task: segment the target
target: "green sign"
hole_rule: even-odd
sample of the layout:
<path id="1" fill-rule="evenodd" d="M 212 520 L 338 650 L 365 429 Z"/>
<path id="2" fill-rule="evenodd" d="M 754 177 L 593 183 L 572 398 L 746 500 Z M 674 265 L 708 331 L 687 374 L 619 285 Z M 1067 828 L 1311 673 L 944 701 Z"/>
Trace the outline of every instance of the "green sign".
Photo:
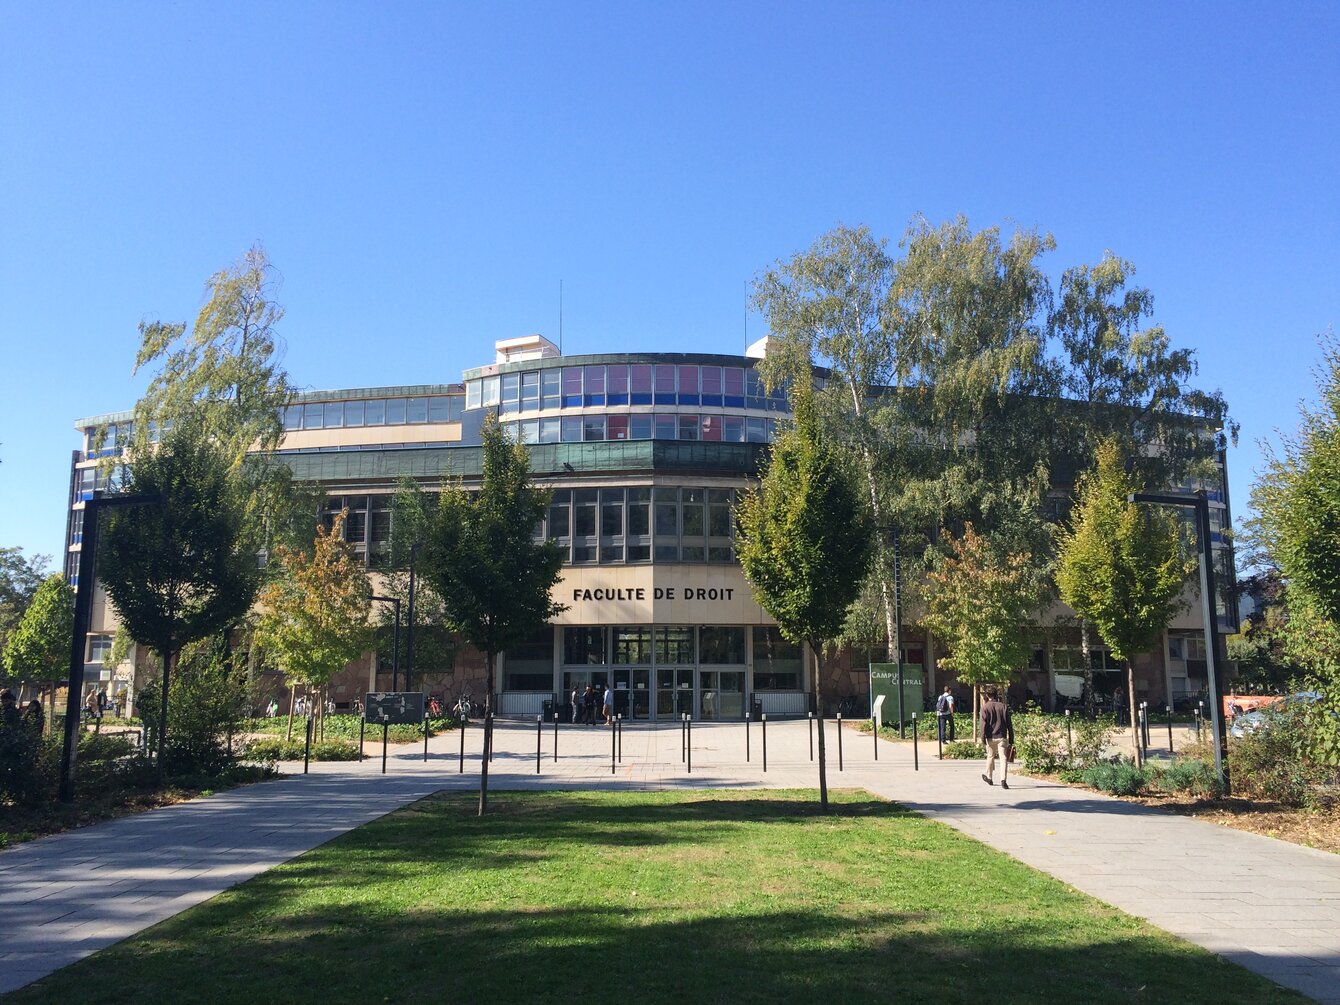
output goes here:
<path id="1" fill-rule="evenodd" d="M 898 723 L 900 718 L 899 697 L 899 674 L 897 665 L 892 663 L 870 663 L 869 670 L 872 711 L 879 696 L 885 697 L 879 715 L 883 723 Z M 912 714 L 922 712 L 924 697 L 924 670 L 922 666 L 913 664 L 902 664 L 902 721 L 910 722 Z"/>

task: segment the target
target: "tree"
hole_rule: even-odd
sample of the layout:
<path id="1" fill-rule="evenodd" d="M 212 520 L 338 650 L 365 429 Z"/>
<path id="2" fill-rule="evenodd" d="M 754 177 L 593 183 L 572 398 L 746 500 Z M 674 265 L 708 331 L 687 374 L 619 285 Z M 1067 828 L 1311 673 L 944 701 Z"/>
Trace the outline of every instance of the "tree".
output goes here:
<path id="1" fill-rule="evenodd" d="M 1187 557 L 1178 519 L 1163 508 L 1138 506 L 1127 498 L 1144 487 L 1127 469 L 1125 455 L 1117 443 L 1108 440 L 1098 446 L 1095 468 L 1082 478 L 1071 526 L 1062 536 L 1056 581 L 1063 601 L 1093 625 L 1116 658 L 1126 661 L 1130 723 L 1137 724 L 1132 657 L 1155 646 L 1182 605 L 1180 593 L 1194 565 Z M 1131 729 L 1135 764 L 1143 762 L 1137 729 Z"/>
<path id="2" fill-rule="evenodd" d="M 960 681 L 974 686 L 974 738 L 977 730 L 976 712 L 979 686 L 989 683 L 1007 683 L 1014 673 L 1027 665 L 1030 650 L 1027 622 L 1039 599 L 1031 569 L 1032 557 L 1022 553 L 1003 554 L 968 523 L 961 538 L 954 539 L 944 534 L 950 554 L 940 557 L 929 574 L 924 591 L 926 607 L 925 624 L 948 646 L 949 652 L 940 662 L 956 673 Z"/>
<path id="3" fill-rule="evenodd" d="M 132 447 L 141 455 L 161 431 L 185 420 L 198 423 L 246 483 L 248 531 L 261 541 L 270 520 L 286 511 L 293 491 L 287 466 L 272 463 L 273 454 L 283 437 L 282 410 L 292 397 L 292 388 L 281 364 L 283 346 L 275 330 L 285 310 L 271 298 L 277 283 L 275 271 L 259 243 L 231 267 L 219 271 L 207 282 L 208 297 L 189 332 L 185 323 L 145 322 L 139 326 L 141 341 L 134 372 L 157 363 L 158 369 L 135 409 Z"/>
<path id="4" fill-rule="evenodd" d="M 107 515 L 97 559 L 97 573 L 130 636 L 159 653 L 162 669 L 158 740 L 158 772 L 163 777 L 168 698 L 173 660 L 183 645 L 227 629 L 250 608 L 260 583 L 255 555 L 243 542 L 245 488 L 232 474 L 227 456 L 198 424 L 184 422 L 173 427 L 156 448 L 133 452 L 128 491 L 159 497 L 160 503 L 115 509 Z"/>
<path id="5" fill-rule="evenodd" d="M 280 666 L 295 697 L 297 684 L 323 689 L 320 707 L 324 710 L 324 689 L 332 675 L 366 652 L 373 641 L 370 620 L 371 590 L 363 566 L 341 532 L 345 516 L 342 512 L 331 529 L 318 525 L 312 555 L 279 544 L 271 557 L 278 571 L 259 595 L 261 609 L 254 640 Z M 290 701 L 288 734 L 291 739 L 294 706 Z"/>
<path id="6" fill-rule="evenodd" d="M 492 711 L 497 655 L 528 637 L 565 608 L 552 600 L 550 591 L 558 579 L 562 556 L 553 541 L 534 541 L 534 531 L 546 512 L 549 495 L 532 487 L 527 448 L 509 441 L 495 417 L 489 417 L 482 430 L 482 481 L 476 493 L 455 484 L 443 492 L 431 524 L 427 529 L 417 568 L 441 600 L 448 627 L 485 654 L 487 679 L 486 712 Z M 492 740 L 491 725 L 485 731 L 478 814 L 484 815 L 487 805 L 488 759 Z"/>
<path id="7" fill-rule="evenodd" d="M 793 388 L 794 427 L 782 434 L 773 445 L 767 469 L 757 489 L 743 495 L 738 512 L 737 553 L 757 600 L 777 622 L 780 632 L 792 643 L 807 643 L 814 658 L 816 700 L 822 713 L 823 654 L 826 645 L 838 636 L 871 564 L 872 532 L 869 514 L 837 458 L 826 446 L 819 427 L 814 400 L 806 383 Z M 822 727 L 819 733 L 819 774 L 821 807 L 827 813 L 826 746 Z"/>
<path id="8" fill-rule="evenodd" d="M 25 558 L 22 547 L 0 548 L 0 650 L 4 649 L 11 632 L 16 628 L 45 578 L 45 570 L 49 562 L 49 556 L 35 555 L 30 558 Z"/>
<path id="9" fill-rule="evenodd" d="M 40 680 L 50 682 L 51 710 L 45 720 L 48 726 L 54 714 L 56 682 L 68 676 L 70 654 L 74 627 L 74 592 L 61 576 L 57 574 L 46 578 L 36 590 L 18 626 L 10 636 L 3 654 L 5 674 L 12 678 Z"/>

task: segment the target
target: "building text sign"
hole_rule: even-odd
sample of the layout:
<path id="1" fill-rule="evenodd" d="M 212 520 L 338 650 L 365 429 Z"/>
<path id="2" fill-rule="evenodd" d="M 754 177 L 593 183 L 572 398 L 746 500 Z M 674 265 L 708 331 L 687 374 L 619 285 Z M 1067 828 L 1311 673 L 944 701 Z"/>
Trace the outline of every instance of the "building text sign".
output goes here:
<path id="1" fill-rule="evenodd" d="M 775 622 L 762 610 L 738 566 L 679 566 L 567 567 L 553 593 L 554 599 L 567 607 L 554 620 L 559 625 L 635 624 L 681 624 L 770 625 Z"/>

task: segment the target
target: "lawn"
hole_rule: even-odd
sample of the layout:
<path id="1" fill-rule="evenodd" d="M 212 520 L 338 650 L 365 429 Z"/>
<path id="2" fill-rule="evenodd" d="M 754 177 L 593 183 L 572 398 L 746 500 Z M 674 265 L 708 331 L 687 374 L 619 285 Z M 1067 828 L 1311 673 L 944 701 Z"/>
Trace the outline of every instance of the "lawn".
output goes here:
<path id="1" fill-rule="evenodd" d="M 946 827 L 861 793 L 837 793 L 833 816 L 818 815 L 811 793 L 731 791 L 684 793 L 497 793 L 487 818 L 478 819 L 469 796 L 436 796 L 372 823 L 16 994 L 12 1001 L 273 1001 L 634 1002 L 916 1000 L 962 1002 L 1086 1001 L 1285 1002 L 1302 998 L 1082 894 Z"/>

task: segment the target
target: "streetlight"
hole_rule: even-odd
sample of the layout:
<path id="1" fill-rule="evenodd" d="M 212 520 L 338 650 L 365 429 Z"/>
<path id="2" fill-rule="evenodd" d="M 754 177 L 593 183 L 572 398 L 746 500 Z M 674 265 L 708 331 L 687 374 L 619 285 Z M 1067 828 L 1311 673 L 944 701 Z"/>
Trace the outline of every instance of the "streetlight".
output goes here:
<path id="1" fill-rule="evenodd" d="M 406 669 L 406 679 L 405 683 L 406 691 L 411 690 L 411 679 L 413 667 L 413 662 L 415 588 L 416 576 L 415 565 L 418 553 L 422 546 L 422 542 L 415 542 L 409 548 L 409 582 Z"/>
<path id="2" fill-rule="evenodd" d="M 1199 561 L 1200 587 L 1206 646 L 1208 687 L 1216 771 L 1224 788 L 1225 795 L 1229 792 L 1230 779 L 1225 764 L 1227 745 L 1219 683 L 1215 642 L 1217 633 L 1215 582 L 1208 500 L 1204 489 L 1193 493 L 1131 493 L 1127 502 L 1192 508 L 1196 512 Z"/>
<path id="3" fill-rule="evenodd" d="M 163 496 L 156 494 L 140 494 L 105 497 L 96 489 L 84 505 L 84 520 L 79 577 L 81 581 L 76 588 L 74 622 L 71 643 L 67 695 L 67 709 L 64 727 L 64 741 L 59 783 L 59 800 L 68 803 L 73 802 L 76 760 L 84 670 L 84 655 L 96 580 L 95 571 L 99 518 L 102 509 L 163 503 Z"/>
<path id="4" fill-rule="evenodd" d="M 369 598 L 373 601 L 393 604 L 395 617 L 393 644 L 393 692 L 398 690 L 399 633 L 400 629 L 400 598 L 376 596 Z"/>

